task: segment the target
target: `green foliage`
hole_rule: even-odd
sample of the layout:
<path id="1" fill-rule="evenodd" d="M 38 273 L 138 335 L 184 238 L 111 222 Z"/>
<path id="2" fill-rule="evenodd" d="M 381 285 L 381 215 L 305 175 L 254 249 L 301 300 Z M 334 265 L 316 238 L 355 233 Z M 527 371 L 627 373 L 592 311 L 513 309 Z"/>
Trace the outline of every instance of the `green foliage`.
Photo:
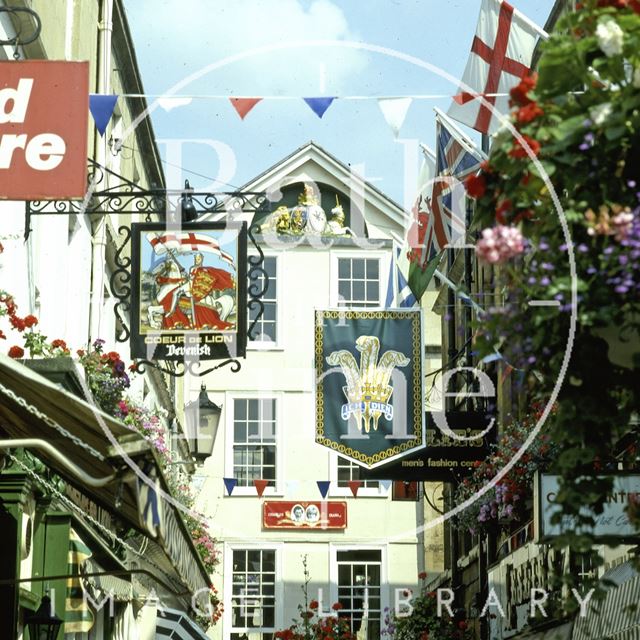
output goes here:
<path id="1" fill-rule="evenodd" d="M 497 135 L 488 163 L 474 185 L 477 198 L 475 223 L 480 229 L 498 224 L 518 226 L 530 244 L 525 255 L 501 267 L 499 274 L 503 306 L 488 311 L 478 324 L 478 349 L 483 356 L 498 350 L 517 371 L 525 406 L 547 402 L 565 365 L 569 365 L 557 398 L 555 416 L 549 421 L 550 435 L 559 452 L 551 469 L 563 477 L 557 500 L 565 514 L 581 517 L 580 508 L 588 507 L 593 514 L 600 511 L 612 482 L 605 475 L 623 461 L 627 468 L 638 468 L 637 431 L 630 418 L 640 411 L 640 49 L 640 3 L 636 0 L 590 0 L 564 17 L 549 40 L 544 43 L 537 82 L 526 78 L 512 93 L 512 130 L 505 129 Z M 557 543 L 592 556 L 591 563 L 597 563 L 594 538 L 569 532 Z M 622 453 L 615 448 L 621 436 L 635 428 L 635 441 Z M 528 300 L 556 300 L 560 306 L 531 310 Z M 515 133 L 526 138 L 534 157 L 519 153 Z M 621 349 L 628 362 L 615 355 L 617 341 L 626 340 Z M 629 510 L 631 517 L 640 517 L 640 509 L 632 503 Z M 571 574 L 562 577 L 570 585 L 577 579 Z M 570 344 L 572 358 L 564 360 Z"/>

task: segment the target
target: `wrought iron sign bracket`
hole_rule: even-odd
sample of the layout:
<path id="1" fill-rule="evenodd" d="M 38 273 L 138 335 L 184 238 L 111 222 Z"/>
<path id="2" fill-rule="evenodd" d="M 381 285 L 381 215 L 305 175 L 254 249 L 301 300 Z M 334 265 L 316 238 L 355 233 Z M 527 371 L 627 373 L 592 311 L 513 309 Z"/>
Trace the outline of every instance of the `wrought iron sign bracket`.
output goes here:
<path id="1" fill-rule="evenodd" d="M 205 215 L 224 215 L 228 221 L 241 213 L 261 213 L 269 210 L 269 202 L 264 192 L 197 192 L 190 189 L 171 191 L 159 188 L 142 189 L 136 184 L 94 161 L 88 160 L 88 192 L 83 201 L 25 201 L 25 242 L 30 237 L 32 217 L 44 215 L 62 216 L 77 215 L 100 216 L 115 214 L 137 219 L 142 222 L 161 222 L 177 212 L 179 216 L 184 198 L 188 198 L 197 222 Z M 109 282 L 110 292 L 115 299 L 114 312 L 120 330 L 116 338 L 118 342 L 128 342 L 131 334 L 128 320 L 130 316 L 132 291 L 131 250 L 132 228 L 130 223 L 118 225 L 120 241 L 114 257 L 115 269 L 111 274 Z M 248 309 L 257 312 L 246 332 L 250 340 L 253 336 L 253 332 L 264 311 L 263 296 L 268 286 L 268 275 L 263 267 L 264 255 L 256 237 L 260 232 L 259 226 L 254 223 L 246 232 L 253 247 L 247 257 Z M 220 361 L 212 360 L 157 361 L 143 359 L 135 360 L 132 370 L 142 372 L 148 367 L 153 367 L 171 376 L 180 377 L 186 375 L 203 376 L 222 367 L 230 366 L 233 373 L 241 369 L 240 359 L 231 357 Z M 97 188 L 112 181 L 116 186 L 99 189 Z"/>
<path id="2" fill-rule="evenodd" d="M 16 30 L 16 35 L 8 40 L 0 39 L 0 46 L 13 46 L 14 50 L 13 55 L 14 60 L 20 59 L 19 47 L 33 43 L 39 38 L 41 31 L 42 23 L 40 18 L 36 11 L 28 7 L 8 7 L 2 6 L 0 9 L 0 14 L 4 13 L 15 17 L 14 26 Z M 22 35 L 22 23 L 20 14 L 24 14 L 32 18 L 33 22 L 31 33 L 25 36 Z"/>

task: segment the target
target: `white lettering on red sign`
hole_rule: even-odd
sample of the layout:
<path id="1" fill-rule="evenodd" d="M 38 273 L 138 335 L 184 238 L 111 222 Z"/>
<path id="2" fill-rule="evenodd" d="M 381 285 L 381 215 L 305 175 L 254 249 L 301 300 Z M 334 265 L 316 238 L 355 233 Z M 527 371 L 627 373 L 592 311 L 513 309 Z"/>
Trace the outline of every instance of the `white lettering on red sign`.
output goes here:
<path id="1" fill-rule="evenodd" d="M 24 153 L 25 160 L 28 166 L 35 170 L 42 171 L 49 171 L 56 168 L 63 160 L 66 150 L 65 140 L 53 132 L 43 132 L 35 135 L 29 140 L 27 134 L 5 134 L 0 136 L 0 169 L 9 169 L 16 153 Z M 19 80 L 17 88 L 8 87 L 0 90 L 0 124 L 12 123 L 17 124 L 24 123 L 26 117 L 34 81 L 32 78 L 23 78 Z"/>

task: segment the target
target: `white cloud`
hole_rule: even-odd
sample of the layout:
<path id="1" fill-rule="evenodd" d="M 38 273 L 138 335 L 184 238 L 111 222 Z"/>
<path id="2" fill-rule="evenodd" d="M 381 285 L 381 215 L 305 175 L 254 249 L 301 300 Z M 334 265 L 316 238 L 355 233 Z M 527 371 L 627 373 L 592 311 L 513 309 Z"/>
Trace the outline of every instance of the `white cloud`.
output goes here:
<path id="1" fill-rule="evenodd" d="M 175 82 L 197 70 L 232 55 L 252 49 L 296 41 L 329 40 L 337 41 L 358 40 L 358 34 L 352 30 L 342 9 L 330 0 L 183 0 L 179 5 L 173 0 L 154 0 L 153 4 L 139 0 L 127 0 L 127 8 L 138 53 L 145 71 L 144 80 L 147 85 L 158 81 Z M 335 47 L 304 47 L 258 54 L 211 73 L 197 83 L 198 91 L 232 92 L 237 95 L 264 94 L 318 95 L 345 92 L 350 77 L 363 71 L 368 57 L 360 50 Z M 324 92 L 321 79 L 321 67 L 325 68 L 326 88 Z M 149 77 L 149 67 L 157 71 L 153 81 Z"/>

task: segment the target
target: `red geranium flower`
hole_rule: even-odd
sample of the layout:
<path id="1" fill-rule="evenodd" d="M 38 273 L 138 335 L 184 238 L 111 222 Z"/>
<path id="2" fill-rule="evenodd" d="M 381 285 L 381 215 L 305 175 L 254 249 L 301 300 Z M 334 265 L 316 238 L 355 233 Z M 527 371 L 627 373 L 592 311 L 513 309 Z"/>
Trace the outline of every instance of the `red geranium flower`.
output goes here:
<path id="1" fill-rule="evenodd" d="M 522 124 L 525 124 L 530 122 L 544 113 L 543 109 L 535 102 L 531 102 L 523 106 L 518 109 L 516 116 L 517 121 Z"/>
<path id="2" fill-rule="evenodd" d="M 458 622 L 458 628 L 461 630 L 465 630 L 469 627 L 468 626 L 467 622 L 463 620 Z"/>
<path id="3" fill-rule="evenodd" d="M 510 199 L 504 198 L 500 203 L 496 210 L 496 220 L 502 225 L 506 224 L 505 214 L 511 210 L 512 204 Z"/>
<path id="4" fill-rule="evenodd" d="M 515 139 L 513 147 L 509 153 L 509 156 L 515 158 L 527 158 L 530 151 L 536 157 L 539 153 L 541 146 L 539 142 L 524 134 L 522 137 L 530 149 L 525 149 L 522 145 L 519 139 Z"/>
<path id="5" fill-rule="evenodd" d="M 20 332 L 24 331 L 24 330 L 26 326 L 25 321 L 17 316 L 11 314 L 10 319 L 10 323 L 16 330 Z"/>
<path id="6" fill-rule="evenodd" d="M 65 341 L 61 339 L 56 339 L 52 341 L 51 346 L 54 348 L 59 348 L 65 351 L 69 351 Z"/>
<path id="7" fill-rule="evenodd" d="M 527 96 L 528 92 L 535 88 L 537 81 L 537 73 L 529 75 L 522 76 L 520 83 L 510 90 L 511 101 L 510 104 L 524 106 L 534 101 Z"/>
<path id="8" fill-rule="evenodd" d="M 339 611 L 339 610 L 343 609 L 343 605 L 339 602 L 337 602 L 332 605 L 332 609 L 335 611 Z"/>
<path id="9" fill-rule="evenodd" d="M 465 185 L 468 195 L 473 198 L 482 198 L 486 190 L 486 182 L 485 178 L 482 174 L 476 175 L 472 174 L 466 178 Z"/>
<path id="10" fill-rule="evenodd" d="M 19 346 L 15 345 L 10 348 L 8 352 L 8 356 L 15 359 L 23 357 L 25 353 L 23 348 Z"/>
<path id="11" fill-rule="evenodd" d="M 0 339 L 6 339 L 6 336 L 3 331 L 0 330 Z"/>
<path id="12" fill-rule="evenodd" d="M 425 572 L 421 572 L 418 574 L 418 578 L 422 580 L 427 578 L 427 573 Z"/>
<path id="13" fill-rule="evenodd" d="M 309 604 L 309 609 L 314 610 L 315 610 L 318 608 L 319 604 L 317 600 L 312 600 Z"/>
<path id="14" fill-rule="evenodd" d="M 38 323 L 38 319 L 33 315 L 29 314 L 24 319 L 24 323 L 27 328 L 30 328 Z"/>

